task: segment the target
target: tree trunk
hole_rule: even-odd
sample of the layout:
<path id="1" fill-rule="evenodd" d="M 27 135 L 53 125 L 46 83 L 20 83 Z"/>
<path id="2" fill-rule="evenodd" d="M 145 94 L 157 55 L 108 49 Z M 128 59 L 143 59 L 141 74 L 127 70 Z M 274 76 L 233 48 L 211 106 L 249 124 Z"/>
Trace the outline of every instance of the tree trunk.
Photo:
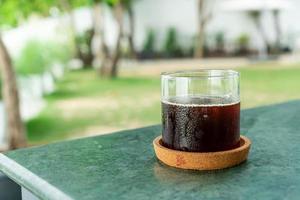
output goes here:
<path id="1" fill-rule="evenodd" d="M 123 22 L 124 8 L 121 2 L 115 5 L 115 16 L 118 26 L 118 33 L 116 46 L 113 53 L 111 63 L 111 71 L 110 76 L 111 78 L 115 78 L 117 76 L 118 72 L 118 63 L 121 55 L 121 42 L 123 35 Z"/>
<path id="2" fill-rule="evenodd" d="M 114 78 L 117 77 L 118 71 L 118 62 L 120 58 L 120 54 L 121 52 L 120 53 L 121 41 L 122 35 L 121 30 L 119 30 L 118 39 L 117 37 L 117 42 L 116 46 L 115 51 L 112 58 L 111 63 L 110 70 L 111 68 L 110 77 Z M 119 23 L 119 28 L 121 29 L 122 27 Z"/>
<path id="3" fill-rule="evenodd" d="M 121 56 L 121 49 L 120 51 L 121 46 L 121 42 L 123 35 L 123 18 L 124 8 L 122 4 L 120 3 L 119 3 L 114 6 L 114 15 L 118 25 L 118 33 L 116 45 L 111 55 L 110 54 L 106 54 L 105 57 L 105 63 L 100 67 L 103 68 L 101 75 L 101 76 L 106 77 L 114 78 L 117 77 L 118 73 L 118 63 Z"/>
<path id="4" fill-rule="evenodd" d="M 261 12 L 259 11 L 252 11 L 251 13 L 250 11 L 250 16 L 252 17 L 256 27 L 259 33 L 260 34 L 263 41 L 267 50 L 267 53 L 269 53 L 271 49 L 271 45 L 270 45 L 263 29 L 263 27 L 260 20 L 261 16 Z"/>
<path id="5" fill-rule="evenodd" d="M 17 86 L 15 74 L 8 52 L 2 39 L 0 35 L 0 65 L 2 82 L 2 86 L 3 98 L 5 106 L 5 110 L 7 118 L 7 131 L 9 142 L 10 149 L 13 149 L 25 147 L 27 145 L 26 140 L 25 130 L 22 121 L 20 113 L 19 103 L 19 99 Z"/>
<path id="6" fill-rule="evenodd" d="M 204 39 L 205 37 L 204 28 L 203 24 L 201 23 L 202 25 L 199 26 L 198 34 L 196 40 L 196 46 L 194 54 L 195 59 L 196 58 L 202 58 L 204 55 Z"/>
<path id="7" fill-rule="evenodd" d="M 93 63 L 94 57 L 94 55 L 92 49 L 92 45 L 95 33 L 95 30 L 93 26 L 92 29 L 87 31 L 86 33 L 87 41 L 88 48 L 89 48 L 87 53 L 82 55 L 83 60 L 83 64 L 84 64 L 83 68 L 87 69 L 91 68 Z"/>
<path id="8" fill-rule="evenodd" d="M 80 49 L 80 47 L 76 39 L 76 30 L 75 17 L 73 12 L 72 11 L 71 6 L 69 0 L 60 0 L 59 2 L 63 10 L 66 12 L 69 19 L 70 27 L 70 35 L 73 41 L 75 49 L 75 56 L 79 58 L 83 57 L 82 56 Z"/>
<path id="9" fill-rule="evenodd" d="M 196 44 L 194 53 L 194 57 L 197 58 L 202 58 L 204 54 L 205 35 L 205 31 L 207 23 L 208 23 L 212 16 L 212 15 L 211 11 L 207 11 L 206 8 L 207 10 L 205 3 L 206 3 L 205 0 L 198 0 L 198 33 L 196 37 Z"/>
<path id="10" fill-rule="evenodd" d="M 93 25 L 95 32 L 93 41 L 94 40 L 98 38 L 99 38 L 100 42 L 99 48 L 97 50 L 95 56 L 95 63 L 94 67 L 98 70 L 100 75 L 107 74 L 109 74 L 109 69 L 106 68 L 108 68 L 110 56 L 108 47 L 105 40 L 104 23 L 104 18 L 102 10 L 101 3 L 98 3 L 93 6 L 93 10 L 92 17 Z"/>
<path id="11" fill-rule="evenodd" d="M 66 12 L 69 19 L 70 32 L 70 36 L 72 39 L 74 44 L 75 50 L 75 57 L 80 59 L 83 63 L 83 67 L 86 68 L 91 68 L 92 66 L 92 62 L 94 57 L 92 53 L 91 49 L 88 50 L 90 51 L 86 54 L 83 52 L 82 51 L 80 45 L 77 40 L 76 37 L 76 28 L 75 17 L 70 4 L 70 0 L 59 0 L 59 3 L 62 9 Z M 93 28 L 91 31 L 87 32 L 88 41 L 87 42 L 89 47 L 90 49 L 91 48 L 91 44 L 94 32 Z"/>
<path id="12" fill-rule="evenodd" d="M 274 24 L 276 36 L 276 52 L 277 50 L 279 54 L 280 53 L 281 45 L 281 32 L 280 23 L 279 14 L 279 10 L 274 10 L 273 12 L 274 20 Z"/>
<path id="13" fill-rule="evenodd" d="M 127 9 L 129 18 L 129 33 L 128 38 L 130 50 L 131 56 L 133 58 L 137 58 L 137 55 L 134 43 L 134 39 L 135 25 L 134 14 L 133 10 L 132 5 L 128 5 Z"/>

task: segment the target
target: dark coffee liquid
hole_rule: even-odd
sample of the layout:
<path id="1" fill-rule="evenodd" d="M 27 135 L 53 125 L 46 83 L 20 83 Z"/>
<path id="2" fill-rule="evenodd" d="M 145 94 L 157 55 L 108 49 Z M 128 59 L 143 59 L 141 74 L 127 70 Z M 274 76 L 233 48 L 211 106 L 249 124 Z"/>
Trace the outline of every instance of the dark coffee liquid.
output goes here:
<path id="1" fill-rule="evenodd" d="M 203 152 L 211 152 L 231 149 L 239 145 L 240 129 L 240 102 L 232 103 L 232 99 L 223 97 L 176 97 L 162 102 L 163 145 L 169 148 L 182 151 Z"/>

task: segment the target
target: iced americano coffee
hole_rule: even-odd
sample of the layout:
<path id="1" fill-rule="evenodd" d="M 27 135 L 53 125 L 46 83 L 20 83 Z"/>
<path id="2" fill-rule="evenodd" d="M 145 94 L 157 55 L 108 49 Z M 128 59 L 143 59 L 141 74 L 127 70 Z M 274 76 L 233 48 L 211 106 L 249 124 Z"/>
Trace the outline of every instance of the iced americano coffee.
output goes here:
<path id="1" fill-rule="evenodd" d="M 162 98 L 161 102 L 162 110 L 162 137 L 163 145 L 169 148 L 182 151 L 201 152 L 213 152 L 233 149 L 239 145 L 240 131 L 240 109 L 239 86 L 239 73 L 232 70 L 199 70 L 195 71 L 185 71 L 170 73 L 162 73 Z"/>

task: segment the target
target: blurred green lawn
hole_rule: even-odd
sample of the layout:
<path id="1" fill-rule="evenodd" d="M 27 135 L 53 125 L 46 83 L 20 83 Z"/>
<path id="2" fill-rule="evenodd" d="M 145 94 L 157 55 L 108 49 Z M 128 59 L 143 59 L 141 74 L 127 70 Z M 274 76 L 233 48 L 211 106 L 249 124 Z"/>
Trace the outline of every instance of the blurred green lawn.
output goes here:
<path id="1" fill-rule="evenodd" d="M 160 123 L 160 76 L 148 77 L 123 77 L 113 80 L 104 80 L 97 77 L 96 72 L 91 70 L 81 70 L 70 72 L 62 80 L 58 82 L 56 92 L 46 97 L 47 105 L 43 111 L 35 118 L 27 122 L 27 128 L 29 140 L 31 144 L 35 144 L 46 143 L 64 139 L 89 135 L 92 133 L 100 133 L 109 132 L 120 129 L 131 128 L 153 124 Z M 242 108 L 246 108 L 276 103 L 300 98 L 299 85 L 300 87 L 300 68 L 286 66 L 282 67 L 262 66 L 252 67 L 240 68 L 241 76 L 241 94 Z"/>

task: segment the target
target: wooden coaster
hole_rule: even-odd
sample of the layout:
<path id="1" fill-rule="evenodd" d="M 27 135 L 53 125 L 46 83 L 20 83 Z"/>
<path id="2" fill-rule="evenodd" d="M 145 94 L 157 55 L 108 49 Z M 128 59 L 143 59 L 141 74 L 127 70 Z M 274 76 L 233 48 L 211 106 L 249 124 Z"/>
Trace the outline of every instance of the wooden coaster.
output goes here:
<path id="1" fill-rule="evenodd" d="M 243 136 L 240 137 L 240 146 L 237 148 L 225 151 L 211 152 L 203 152 L 205 153 L 197 152 L 187 152 L 170 149 L 166 148 L 167 147 L 162 146 L 162 137 L 160 136 L 155 138 L 153 142 L 155 152 L 158 159 L 167 165 L 174 167 L 183 169 L 204 170 L 208 170 L 221 169 L 231 167 L 239 164 L 246 160 L 248 156 L 249 150 L 251 145 L 251 141 L 247 137 Z"/>

